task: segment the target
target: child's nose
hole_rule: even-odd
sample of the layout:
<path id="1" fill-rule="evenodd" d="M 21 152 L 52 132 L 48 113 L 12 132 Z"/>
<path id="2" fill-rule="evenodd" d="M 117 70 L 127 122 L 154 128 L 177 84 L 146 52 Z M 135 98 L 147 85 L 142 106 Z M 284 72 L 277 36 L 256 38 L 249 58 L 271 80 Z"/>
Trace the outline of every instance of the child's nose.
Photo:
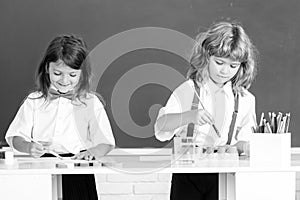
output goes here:
<path id="1" fill-rule="evenodd" d="M 229 71 L 230 66 L 226 64 L 224 64 L 220 71 L 222 74 L 227 74 Z"/>
<path id="2" fill-rule="evenodd" d="M 62 83 L 68 83 L 69 79 L 67 75 L 63 75 L 61 79 Z"/>

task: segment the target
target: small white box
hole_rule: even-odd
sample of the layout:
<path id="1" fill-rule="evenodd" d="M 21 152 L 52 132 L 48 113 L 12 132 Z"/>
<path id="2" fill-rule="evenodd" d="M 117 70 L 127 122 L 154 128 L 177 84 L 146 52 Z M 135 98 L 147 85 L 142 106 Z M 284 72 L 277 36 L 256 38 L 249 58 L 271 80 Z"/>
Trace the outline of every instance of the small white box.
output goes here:
<path id="1" fill-rule="evenodd" d="M 252 133 L 250 140 L 250 166 L 262 166 L 266 165 L 271 166 L 269 165 L 276 166 L 290 166 L 291 158 L 291 133 L 278 133 L 274 134 L 270 133 Z"/>

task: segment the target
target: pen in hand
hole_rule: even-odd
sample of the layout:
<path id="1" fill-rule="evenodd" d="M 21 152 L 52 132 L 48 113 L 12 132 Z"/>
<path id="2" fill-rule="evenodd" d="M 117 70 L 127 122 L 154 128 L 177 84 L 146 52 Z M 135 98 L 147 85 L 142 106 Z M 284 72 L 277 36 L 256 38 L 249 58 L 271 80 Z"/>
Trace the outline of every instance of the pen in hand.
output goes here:
<path id="1" fill-rule="evenodd" d="M 221 137 L 220 133 L 214 123 L 211 124 L 214 130 L 219 138 Z M 195 90 L 195 94 L 196 94 L 200 104 L 202 108 L 202 109 L 206 110 L 200 99 L 200 98 L 197 92 Z"/>
<path id="2" fill-rule="evenodd" d="M 35 140 L 29 136 L 21 132 L 18 133 L 22 135 L 21 136 L 20 138 L 23 138 L 22 141 L 26 141 L 28 144 L 23 144 L 21 145 L 24 146 L 22 153 L 23 152 L 27 153 L 31 156 L 35 158 L 39 158 L 40 157 L 44 154 L 46 153 L 45 149 L 42 143 L 39 142 Z M 29 143 L 28 141 L 29 139 Z"/>
<path id="3" fill-rule="evenodd" d="M 64 158 L 62 157 L 57 153 L 52 150 L 49 149 L 45 147 L 44 146 L 41 142 L 37 141 L 32 138 L 21 132 L 19 133 L 27 139 L 34 143 L 38 144 L 38 145 L 42 146 L 43 150 L 47 152 L 48 153 L 49 153 L 62 160 Z"/>
<path id="4" fill-rule="evenodd" d="M 215 125 L 216 124 L 212 124 L 212 126 L 214 129 L 218 137 L 222 137 L 221 136 L 218 130 Z"/>

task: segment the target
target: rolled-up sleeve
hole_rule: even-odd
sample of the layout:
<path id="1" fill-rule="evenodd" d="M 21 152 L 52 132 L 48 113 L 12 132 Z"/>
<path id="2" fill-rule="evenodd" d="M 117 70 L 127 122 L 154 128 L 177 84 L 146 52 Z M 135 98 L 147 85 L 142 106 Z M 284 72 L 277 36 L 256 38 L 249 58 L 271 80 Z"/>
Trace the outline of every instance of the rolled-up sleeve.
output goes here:
<path id="1" fill-rule="evenodd" d="M 95 97 L 94 100 L 94 114 L 91 118 L 89 122 L 89 132 L 93 145 L 95 146 L 99 144 L 107 144 L 115 146 L 115 141 L 109 119 L 103 105 L 97 97 Z"/>
<path id="2" fill-rule="evenodd" d="M 193 87 L 190 82 L 191 81 L 186 81 L 178 87 L 174 91 L 171 95 L 165 106 L 160 109 L 158 115 L 157 120 L 162 116 L 167 114 L 176 113 L 182 113 L 190 109 L 191 104 L 194 92 L 193 94 Z M 166 141 L 172 139 L 174 135 L 177 135 L 181 133 L 184 128 L 186 128 L 186 125 L 175 129 L 171 131 L 161 131 L 157 125 L 157 121 L 156 121 L 155 125 L 154 123 L 155 136 L 158 140 L 162 141 Z"/>
<path id="3" fill-rule="evenodd" d="M 172 139 L 173 136 L 181 131 L 184 127 L 185 126 L 172 130 L 174 131 L 161 131 L 157 125 L 157 121 L 154 126 L 155 134 L 156 138 L 161 141 L 166 141 Z M 180 104 L 176 105 L 176 100 L 173 100 L 175 99 L 171 97 L 168 102 L 166 106 L 161 108 L 159 111 L 159 113 L 157 119 L 158 119 L 164 115 L 167 114 L 175 113 L 179 113 L 182 112 L 179 105 Z"/>
<path id="4" fill-rule="evenodd" d="M 31 137 L 32 130 L 34 121 L 34 102 L 31 98 L 26 98 L 22 105 L 20 107 L 17 113 L 9 127 L 6 133 L 5 138 L 10 147 L 13 147 L 12 143 L 12 139 L 14 136 L 18 136 L 22 137 L 26 140 L 28 139 L 23 136 L 24 135 L 28 135 L 26 136 Z"/>

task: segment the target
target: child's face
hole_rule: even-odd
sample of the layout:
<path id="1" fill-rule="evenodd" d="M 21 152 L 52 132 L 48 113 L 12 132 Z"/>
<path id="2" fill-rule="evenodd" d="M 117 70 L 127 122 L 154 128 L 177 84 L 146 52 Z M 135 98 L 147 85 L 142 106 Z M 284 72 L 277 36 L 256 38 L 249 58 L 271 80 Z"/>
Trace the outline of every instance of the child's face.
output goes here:
<path id="1" fill-rule="evenodd" d="M 209 61 L 209 66 L 208 68 L 210 79 L 216 84 L 220 87 L 221 87 L 227 82 L 233 78 L 238 71 L 240 67 L 241 62 L 231 60 L 231 59 L 213 56 L 210 56 Z"/>
<path id="2" fill-rule="evenodd" d="M 49 63 L 49 76 L 51 84 L 62 93 L 65 93 L 74 89 L 77 85 L 79 81 L 81 73 L 81 70 L 72 69 L 72 68 L 66 65 L 65 64 L 63 61 L 60 60 L 54 63 L 54 62 Z"/>

